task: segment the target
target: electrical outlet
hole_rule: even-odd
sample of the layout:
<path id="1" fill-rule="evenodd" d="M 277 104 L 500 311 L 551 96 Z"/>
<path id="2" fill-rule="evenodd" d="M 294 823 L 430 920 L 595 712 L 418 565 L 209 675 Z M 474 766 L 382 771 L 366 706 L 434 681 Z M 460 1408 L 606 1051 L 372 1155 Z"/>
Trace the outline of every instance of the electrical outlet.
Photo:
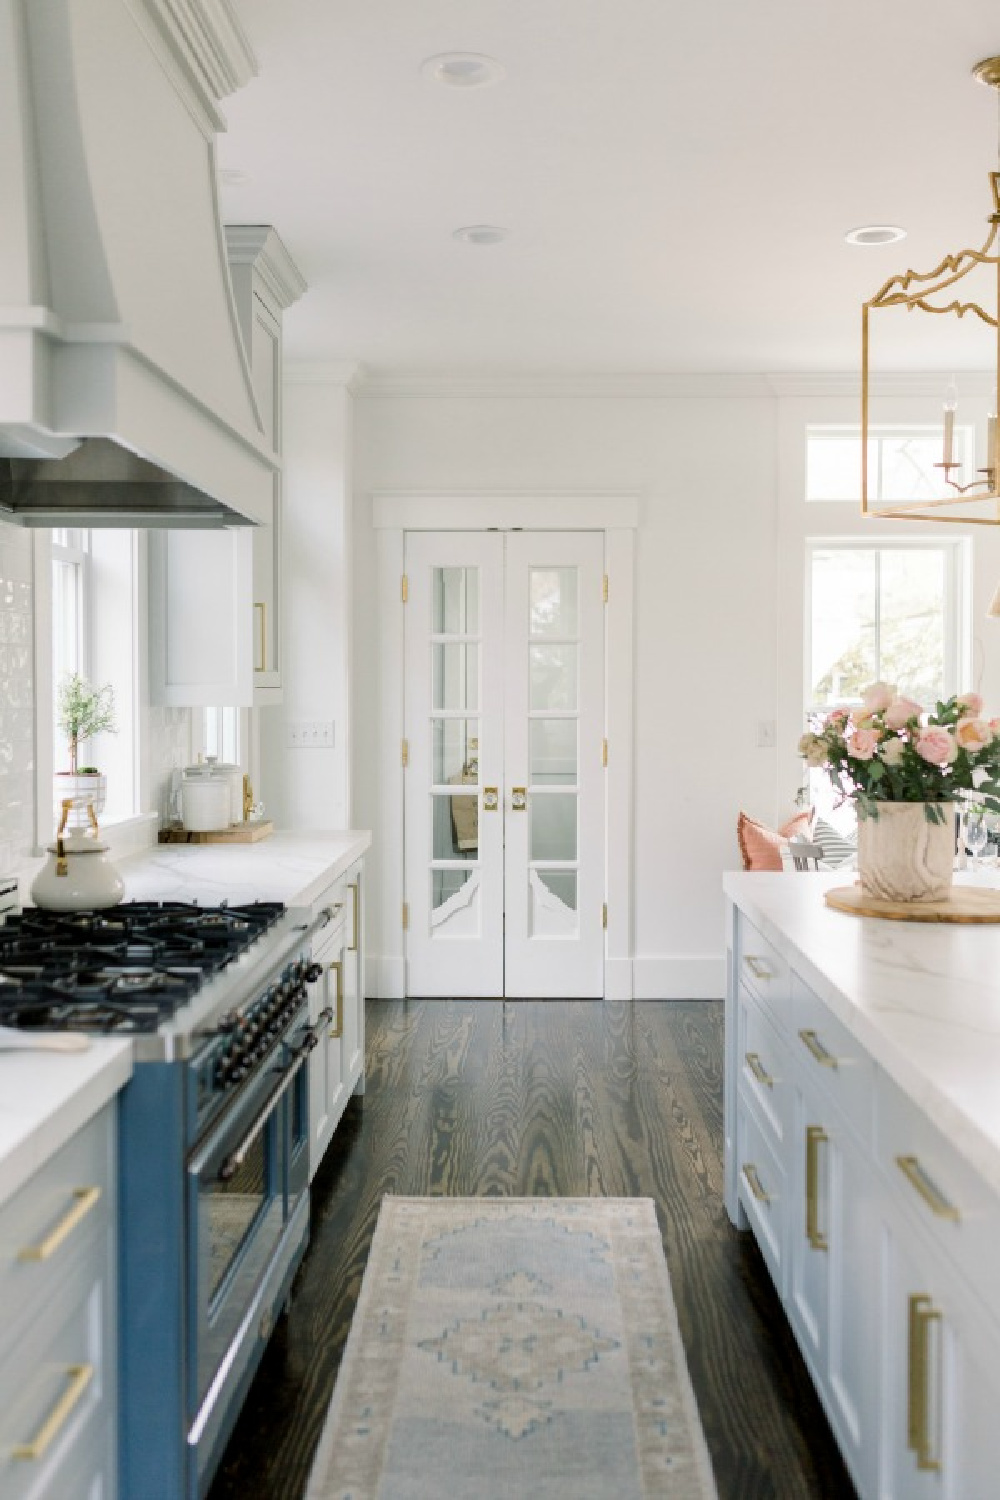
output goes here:
<path id="1" fill-rule="evenodd" d="M 771 720 L 758 721 L 756 742 L 758 748 L 776 748 L 776 722 Z"/>
<path id="2" fill-rule="evenodd" d="M 287 747 L 292 749 L 333 748 L 335 734 L 334 721 L 300 721 L 288 722 L 286 741 Z"/>

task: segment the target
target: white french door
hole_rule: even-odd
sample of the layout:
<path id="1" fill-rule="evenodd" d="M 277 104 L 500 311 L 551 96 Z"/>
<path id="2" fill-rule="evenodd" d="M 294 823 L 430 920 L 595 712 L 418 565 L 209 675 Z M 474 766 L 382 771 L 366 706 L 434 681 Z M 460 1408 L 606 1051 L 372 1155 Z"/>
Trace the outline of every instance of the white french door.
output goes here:
<path id="1" fill-rule="evenodd" d="M 603 993 L 604 811 L 604 538 L 599 533 L 419 533 L 404 538 L 408 600 L 404 615 L 404 721 L 407 752 L 404 801 L 404 884 L 407 909 L 406 986 L 408 995 L 600 997 Z"/>

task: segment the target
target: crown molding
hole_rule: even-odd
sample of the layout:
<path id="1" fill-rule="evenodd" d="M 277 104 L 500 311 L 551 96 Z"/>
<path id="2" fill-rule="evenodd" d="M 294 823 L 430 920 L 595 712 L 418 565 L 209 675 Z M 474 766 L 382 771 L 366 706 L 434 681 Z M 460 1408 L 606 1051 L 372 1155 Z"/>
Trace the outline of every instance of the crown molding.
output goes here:
<path id="1" fill-rule="evenodd" d="M 332 386 L 345 387 L 351 395 L 357 394 L 359 383 L 363 378 L 362 366 L 352 361 L 322 361 L 292 360 L 286 362 L 284 368 L 284 385 L 313 386 Z"/>
<path id="2" fill-rule="evenodd" d="M 634 374 L 498 373 L 400 371 L 365 372 L 359 383 L 358 394 L 361 398 L 463 399 L 532 399 L 589 398 L 618 399 L 701 399 L 719 397 L 767 397 L 770 393 L 765 377 L 759 374 L 696 373 Z"/>
<path id="3" fill-rule="evenodd" d="M 804 398 L 837 397 L 861 400 L 861 378 L 858 372 L 845 372 L 773 374 L 765 377 L 771 392 L 779 398 Z M 870 373 L 869 392 L 872 397 L 940 397 L 952 372 L 883 371 Z M 956 372 L 963 391 L 971 395 L 990 396 L 996 380 L 992 373 L 980 371 Z"/>
<path id="4" fill-rule="evenodd" d="M 268 225 L 225 225 L 224 229 L 228 261 L 234 265 L 249 265 L 261 279 L 271 300 L 284 311 L 307 291 L 307 284 L 274 228 Z"/>
<path id="5" fill-rule="evenodd" d="M 148 40 L 207 135 L 225 129 L 225 121 L 218 107 L 220 101 L 248 83 L 258 72 L 257 62 L 247 36 L 233 9 L 232 0 L 127 0 Z"/>

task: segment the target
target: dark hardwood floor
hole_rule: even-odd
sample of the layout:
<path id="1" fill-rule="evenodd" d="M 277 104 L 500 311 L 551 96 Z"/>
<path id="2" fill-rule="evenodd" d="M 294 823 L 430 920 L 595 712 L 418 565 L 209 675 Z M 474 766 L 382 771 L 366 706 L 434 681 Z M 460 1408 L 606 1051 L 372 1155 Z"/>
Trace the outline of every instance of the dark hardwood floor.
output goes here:
<path id="1" fill-rule="evenodd" d="M 351 1102 L 313 1188 L 312 1242 L 295 1284 L 292 1307 L 271 1341 L 210 1493 L 213 1500 L 301 1500 L 347 1335 L 382 1194 L 648 1196 L 655 1199 L 690 1370 L 722 1500 L 850 1500 L 855 1494 L 752 1237 L 734 1232 L 722 1208 L 722 1005 L 715 1002 L 368 1002 L 367 1095 Z M 474 1500 L 455 1489 L 453 1500 Z"/>

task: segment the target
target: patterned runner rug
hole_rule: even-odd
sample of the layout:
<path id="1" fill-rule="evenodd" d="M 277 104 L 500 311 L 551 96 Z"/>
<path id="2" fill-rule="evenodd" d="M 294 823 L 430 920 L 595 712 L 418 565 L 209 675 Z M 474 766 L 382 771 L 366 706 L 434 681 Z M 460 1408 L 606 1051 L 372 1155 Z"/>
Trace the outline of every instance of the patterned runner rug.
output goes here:
<path id="1" fill-rule="evenodd" d="M 384 1198 L 337 1384 L 312 1470 L 307 1500 L 718 1500 L 686 1365 L 653 1203 L 647 1199 Z"/>

